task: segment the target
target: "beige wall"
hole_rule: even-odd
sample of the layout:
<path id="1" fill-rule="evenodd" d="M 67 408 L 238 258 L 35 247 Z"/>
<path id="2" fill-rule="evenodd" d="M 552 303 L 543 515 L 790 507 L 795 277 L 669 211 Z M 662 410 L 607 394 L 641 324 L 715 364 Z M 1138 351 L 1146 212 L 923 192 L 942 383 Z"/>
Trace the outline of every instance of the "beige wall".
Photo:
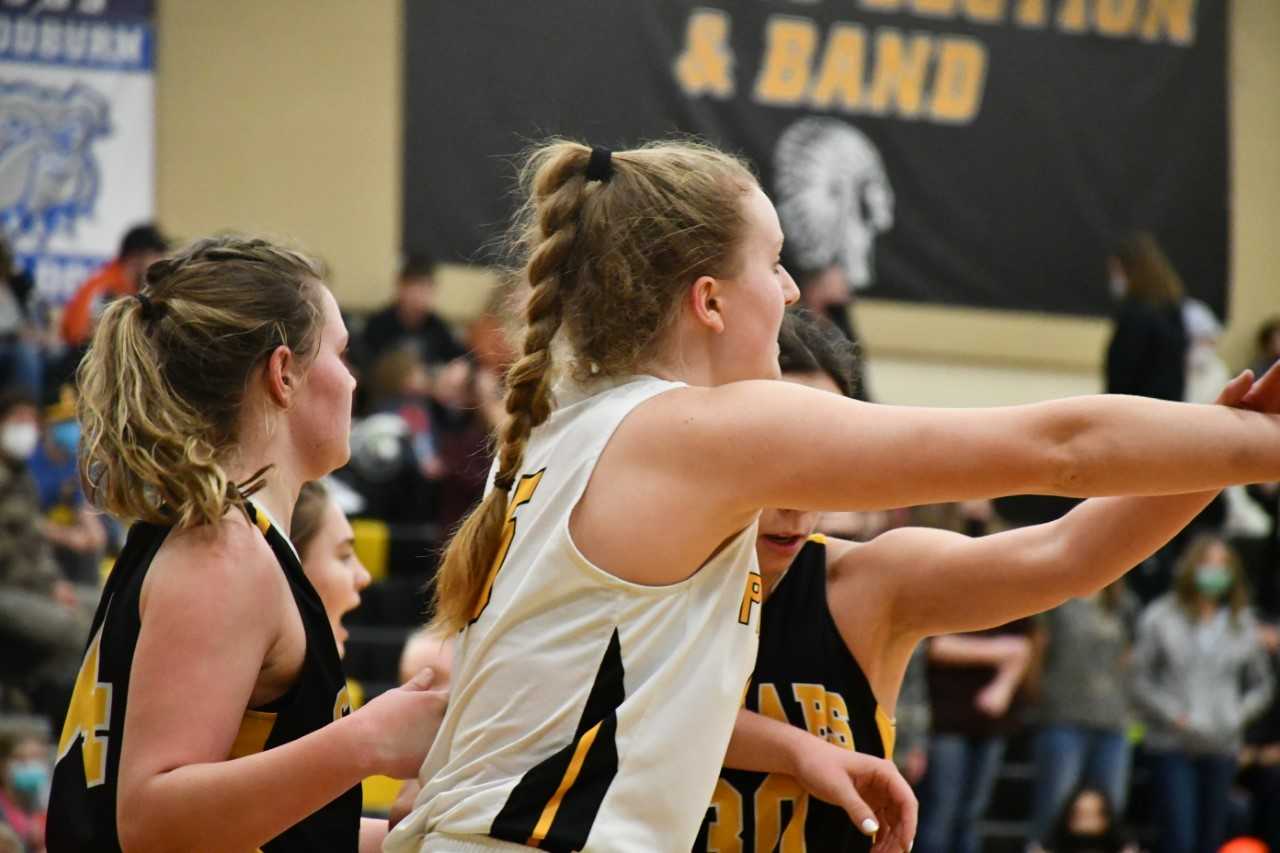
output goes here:
<path id="1" fill-rule="evenodd" d="M 193 236 L 226 227 L 261 230 L 288 237 L 324 255 L 333 267 L 335 288 L 344 304 L 367 307 L 383 301 L 390 290 L 400 231 L 400 0 L 230 0 L 160 0 L 159 11 L 158 136 L 158 203 L 160 219 L 179 235 Z M 872 388 L 884 401 L 954 405 L 1017 402 L 1096 390 L 1107 329 L 1105 321 L 867 301 L 860 306 L 858 320 L 870 354 Z M 1231 26 L 1233 279 L 1232 315 L 1223 351 L 1232 366 L 1247 362 L 1254 329 L 1265 315 L 1280 312 L 1280 158 L 1280 1 L 1234 0 Z M 457 319 L 479 309 L 488 276 L 446 270 L 443 297 L 445 313 Z"/>
<path id="2" fill-rule="evenodd" d="M 184 238 L 228 228 L 265 232 L 290 240 L 323 256 L 331 266 L 336 290 L 344 303 L 367 305 L 382 301 L 391 284 L 396 266 L 400 229 L 401 0 L 162 0 L 158 5 L 157 112 L 157 208 L 163 226 Z"/>

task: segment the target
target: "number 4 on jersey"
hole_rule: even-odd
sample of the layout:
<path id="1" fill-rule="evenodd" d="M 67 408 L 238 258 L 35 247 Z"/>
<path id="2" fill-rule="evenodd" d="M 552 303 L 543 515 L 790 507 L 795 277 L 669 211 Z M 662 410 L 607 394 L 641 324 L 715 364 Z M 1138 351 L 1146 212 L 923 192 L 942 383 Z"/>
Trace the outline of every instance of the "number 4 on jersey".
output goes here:
<path id="1" fill-rule="evenodd" d="M 101 634 L 101 626 L 90 644 L 77 678 L 59 742 L 57 758 L 60 762 L 77 742 L 81 743 L 81 753 L 87 788 L 101 785 L 105 780 L 112 693 L 112 684 L 98 682 Z"/>
<path id="2" fill-rule="evenodd" d="M 500 544 L 471 621 L 473 623 L 477 620 L 488 605 L 497 573 L 501 570 L 513 542 L 517 527 L 516 512 L 522 506 L 530 502 L 546 471 L 545 467 L 533 474 L 523 476 L 516 485 L 509 501 L 507 514 Z"/>

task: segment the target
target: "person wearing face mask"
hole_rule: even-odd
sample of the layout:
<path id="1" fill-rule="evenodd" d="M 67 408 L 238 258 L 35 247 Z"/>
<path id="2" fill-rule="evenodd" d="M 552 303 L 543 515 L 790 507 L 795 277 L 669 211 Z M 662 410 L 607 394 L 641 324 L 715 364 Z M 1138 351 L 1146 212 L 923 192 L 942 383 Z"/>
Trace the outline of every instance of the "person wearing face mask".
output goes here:
<path id="1" fill-rule="evenodd" d="M 7 824 L 19 838 L 26 851 L 43 851 L 46 819 L 46 802 L 51 774 L 50 759 L 53 749 L 46 736 L 31 732 L 0 737 L 0 825 Z"/>
<path id="2" fill-rule="evenodd" d="M 1184 853 L 1216 849 L 1225 839 L 1228 795 L 1246 723 L 1266 709 L 1273 692 L 1273 677 L 1259 636 L 1257 619 L 1249 606 L 1238 557 L 1219 536 L 1203 534 L 1188 547 L 1178 565 L 1173 591 L 1152 603 L 1141 616 L 1133 659 L 1133 700 L 1148 725 L 1146 744 L 1151 755 L 1161 852 Z"/>
<path id="3" fill-rule="evenodd" d="M 6 665 L 0 668 L 0 677 L 23 688 L 39 711 L 59 719 L 75 678 L 91 617 L 74 589 L 61 572 L 48 541 L 41 530 L 37 491 L 27 465 L 40 439 L 36 407 L 32 399 L 20 393 L 12 393 L 0 401 L 0 643 L 6 647 Z"/>

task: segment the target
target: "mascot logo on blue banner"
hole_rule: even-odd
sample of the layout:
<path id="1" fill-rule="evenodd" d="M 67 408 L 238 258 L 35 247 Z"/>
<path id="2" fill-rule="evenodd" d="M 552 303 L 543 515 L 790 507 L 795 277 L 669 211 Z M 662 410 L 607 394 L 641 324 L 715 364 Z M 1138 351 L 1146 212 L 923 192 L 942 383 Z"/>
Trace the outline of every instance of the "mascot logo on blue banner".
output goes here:
<path id="1" fill-rule="evenodd" d="M 109 101 L 105 96 L 80 82 L 64 89 L 28 83 L 0 81 L 0 224 L 19 252 L 41 253 L 50 237 L 60 229 L 73 232 L 76 221 L 92 213 L 99 194 L 101 171 L 91 149 L 95 140 L 108 136 L 111 130 Z"/>
<path id="2" fill-rule="evenodd" d="M 812 117 L 796 121 L 780 136 L 774 152 L 776 194 L 778 211 L 789 249 L 803 269 L 815 271 L 838 265 L 851 288 L 864 289 L 874 282 L 874 243 L 877 236 L 891 229 L 894 221 L 894 193 L 880 154 L 869 138 L 849 123 L 830 118 Z"/>

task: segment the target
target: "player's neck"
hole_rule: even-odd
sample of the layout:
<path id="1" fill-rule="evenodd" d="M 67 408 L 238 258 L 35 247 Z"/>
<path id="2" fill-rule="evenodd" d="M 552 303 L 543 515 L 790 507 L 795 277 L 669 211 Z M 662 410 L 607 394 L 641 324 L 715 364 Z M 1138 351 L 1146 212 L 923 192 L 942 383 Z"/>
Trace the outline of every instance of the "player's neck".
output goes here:
<path id="1" fill-rule="evenodd" d="M 253 503 L 264 508 L 283 535 L 289 537 L 292 513 L 304 481 L 294 463 L 294 456 L 284 440 L 276 440 L 261 445 L 243 448 L 234 461 L 226 468 L 229 479 L 236 483 L 244 483 L 265 469 L 261 479 L 262 486 L 252 494 Z"/>
<path id="2" fill-rule="evenodd" d="M 673 347 L 666 348 L 652 359 L 637 366 L 636 373 L 650 375 L 666 380 L 683 382 L 693 386 L 710 387 L 718 384 L 712 362 L 705 351 L 696 347 Z"/>

